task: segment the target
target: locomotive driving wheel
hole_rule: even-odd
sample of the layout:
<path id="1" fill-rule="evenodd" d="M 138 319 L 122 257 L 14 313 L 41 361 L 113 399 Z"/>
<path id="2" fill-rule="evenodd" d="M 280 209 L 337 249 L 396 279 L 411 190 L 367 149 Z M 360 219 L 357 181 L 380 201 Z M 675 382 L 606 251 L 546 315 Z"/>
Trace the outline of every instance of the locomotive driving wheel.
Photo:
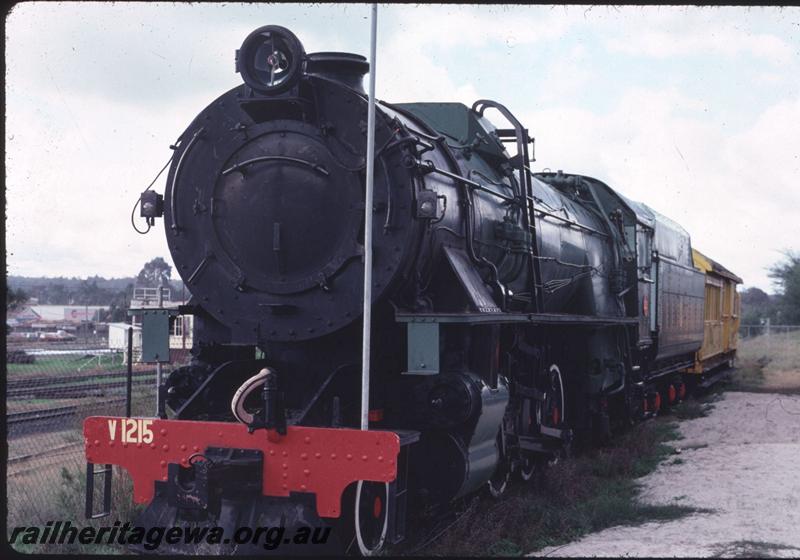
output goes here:
<path id="1" fill-rule="evenodd" d="M 539 378 L 539 387 L 543 394 L 543 399 L 537 402 L 536 419 L 539 427 L 545 427 L 563 430 L 568 428 L 568 420 L 566 406 L 567 397 L 565 381 L 565 374 L 557 363 L 551 362 L 550 366 L 543 371 Z M 571 453 L 571 440 L 562 440 L 558 451 L 547 463 L 551 465 L 555 464 L 560 457 L 568 457 Z"/>
<path id="2" fill-rule="evenodd" d="M 548 369 L 545 375 L 544 382 L 544 397 L 542 401 L 537 402 L 537 423 L 541 426 L 557 427 L 566 421 L 566 412 L 565 408 L 566 398 L 562 373 L 558 365 L 553 362 Z"/>
<path id="3" fill-rule="evenodd" d="M 556 363 L 550 363 L 550 366 L 541 370 L 534 382 L 541 395 L 538 399 L 528 398 L 524 399 L 520 410 L 519 429 L 521 435 L 537 437 L 541 433 L 542 427 L 555 428 L 562 428 L 566 423 L 565 411 L 566 407 L 566 395 L 563 375 L 560 366 Z M 541 473 L 546 463 L 554 464 L 558 458 L 558 454 L 548 461 L 545 457 L 540 457 L 532 453 L 524 453 L 520 458 L 516 470 L 519 477 L 523 482 L 529 482 Z M 568 444 L 564 443 L 559 455 L 569 455 Z"/>
<path id="4" fill-rule="evenodd" d="M 521 408 L 521 418 L 520 433 L 524 436 L 528 436 L 534 433 L 539 427 L 533 423 L 536 421 L 533 402 L 531 399 L 524 399 Z M 537 468 L 535 456 L 524 452 L 518 465 L 517 472 L 520 479 L 524 482 L 530 481 L 533 477 Z"/>

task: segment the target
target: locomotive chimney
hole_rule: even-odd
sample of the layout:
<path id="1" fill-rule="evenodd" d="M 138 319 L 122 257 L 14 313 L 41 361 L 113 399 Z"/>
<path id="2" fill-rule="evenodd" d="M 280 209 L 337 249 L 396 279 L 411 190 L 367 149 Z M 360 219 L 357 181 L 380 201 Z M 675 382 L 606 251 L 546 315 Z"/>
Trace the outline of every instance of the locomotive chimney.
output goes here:
<path id="1" fill-rule="evenodd" d="M 364 94 L 363 77 L 369 70 L 369 64 L 365 57 L 357 54 L 340 52 L 320 52 L 307 55 L 306 74 L 315 75 L 340 82 Z"/>

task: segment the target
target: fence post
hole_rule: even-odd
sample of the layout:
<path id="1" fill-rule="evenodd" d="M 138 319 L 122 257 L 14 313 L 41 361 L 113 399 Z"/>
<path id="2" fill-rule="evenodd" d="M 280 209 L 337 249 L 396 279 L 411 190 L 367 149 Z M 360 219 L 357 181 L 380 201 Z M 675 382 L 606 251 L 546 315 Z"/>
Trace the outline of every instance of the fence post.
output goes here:
<path id="1" fill-rule="evenodd" d="M 128 344 L 127 353 L 127 366 L 126 393 L 126 417 L 131 417 L 132 385 L 132 376 L 133 358 L 132 354 L 133 346 L 133 328 L 128 326 L 127 335 L 127 340 Z"/>
<path id="2" fill-rule="evenodd" d="M 163 419 L 166 419 L 166 415 L 164 411 L 162 395 L 162 364 L 160 360 L 156 364 L 156 417 Z M 159 284 L 157 301 L 159 310 L 163 310 L 163 286 Z M 169 347 L 169 332 L 167 336 L 168 340 L 168 349 Z M 143 325 L 143 337 L 144 335 L 144 323 Z M 167 350 L 168 356 L 169 358 L 169 350 Z"/>

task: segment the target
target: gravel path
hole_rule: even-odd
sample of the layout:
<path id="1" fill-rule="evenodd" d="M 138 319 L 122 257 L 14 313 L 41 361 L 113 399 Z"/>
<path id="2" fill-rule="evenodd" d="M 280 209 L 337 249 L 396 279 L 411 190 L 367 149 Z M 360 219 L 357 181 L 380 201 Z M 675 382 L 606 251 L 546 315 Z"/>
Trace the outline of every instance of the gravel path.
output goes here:
<path id="1" fill-rule="evenodd" d="M 724 394 L 707 417 L 684 421 L 679 424 L 684 439 L 672 444 L 681 450 L 680 454 L 666 460 L 656 471 L 641 479 L 643 487 L 642 502 L 654 504 L 674 503 L 713 510 L 713 513 L 698 513 L 674 521 L 644 524 L 639 526 L 609 528 L 564 546 L 543 549 L 531 556 L 674 557 L 800 557 L 800 395 L 728 392 Z"/>

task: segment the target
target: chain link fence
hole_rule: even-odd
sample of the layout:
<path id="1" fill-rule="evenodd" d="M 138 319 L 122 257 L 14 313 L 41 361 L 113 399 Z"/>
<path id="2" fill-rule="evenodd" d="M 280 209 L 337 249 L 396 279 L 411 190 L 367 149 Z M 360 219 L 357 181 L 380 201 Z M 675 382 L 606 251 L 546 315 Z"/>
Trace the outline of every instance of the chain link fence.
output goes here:
<path id="1" fill-rule="evenodd" d="M 8 453 L 7 471 L 8 537 L 14 527 L 33 526 L 44 528 L 48 522 L 69 521 L 75 526 L 98 526 L 133 520 L 138 508 L 132 502 L 132 485 L 125 471 L 114 466 L 112 490 L 112 517 L 91 521 L 84 519 L 86 472 L 82 427 L 84 418 L 95 415 L 124 416 L 126 402 L 127 352 L 109 349 L 106 339 L 94 338 L 70 342 L 33 340 L 20 343 L 9 343 L 6 359 L 6 418 Z M 740 330 L 739 356 L 741 360 L 761 360 L 774 373 L 800 380 L 800 325 L 741 325 Z M 134 353 L 132 372 L 132 416 L 154 417 L 156 412 L 155 365 L 138 363 Z M 14 547 L 22 552 L 57 553 L 125 553 L 123 546 L 99 545 L 26 545 L 18 541 Z M 187 363 L 190 357 L 187 350 L 172 350 L 171 362 L 163 367 L 164 379 L 175 368 Z M 97 478 L 95 504 L 101 505 L 100 484 Z"/>
<path id="2" fill-rule="evenodd" d="M 800 333 L 800 325 L 773 325 L 769 323 L 754 325 L 740 325 L 739 330 L 739 336 L 743 339 L 751 339 L 760 336 L 787 336 L 791 337 L 792 334 Z"/>
<path id="3" fill-rule="evenodd" d="M 97 415 L 124 416 L 126 411 L 127 352 L 109 349 L 106 339 L 66 342 L 33 340 L 20 343 L 9 343 L 6 358 L 6 418 L 8 451 L 7 472 L 8 536 L 15 527 L 45 527 L 48 522 L 69 521 L 75 526 L 98 526 L 133 520 L 136 510 L 132 502 L 132 486 L 126 472 L 114 466 L 112 490 L 112 515 L 108 518 L 91 521 L 84 519 L 86 471 L 82 425 L 86 417 Z M 156 415 L 156 365 L 138 363 L 133 357 L 131 415 L 149 417 Z M 15 549 L 23 552 L 58 553 L 124 553 L 122 546 L 27 545 L 16 540 Z M 172 350 L 170 363 L 162 367 L 164 379 L 175 368 L 187 363 L 190 357 L 187 350 Z M 95 505 L 102 507 L 100 475 L 96 485 Z"/>

